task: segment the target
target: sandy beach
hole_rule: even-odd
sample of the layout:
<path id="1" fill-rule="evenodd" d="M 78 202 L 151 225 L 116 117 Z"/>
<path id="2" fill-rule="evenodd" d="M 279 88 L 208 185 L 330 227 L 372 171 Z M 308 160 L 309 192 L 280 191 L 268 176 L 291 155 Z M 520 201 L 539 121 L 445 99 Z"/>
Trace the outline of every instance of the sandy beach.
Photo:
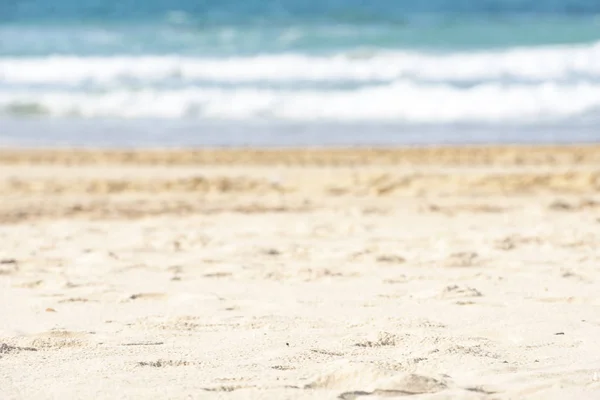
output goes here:
<path id="1" fill-rule="evenodd" d="M 524 147 L 393 148 L 389 150 L 177 150 L 119 151 L 97 150 L 0 150 L 0 399 L 188 399 L 192 398 L 271 399 L 372 399 L 409 396 L 418 399 L 600 399 L 600 146 Z"/>

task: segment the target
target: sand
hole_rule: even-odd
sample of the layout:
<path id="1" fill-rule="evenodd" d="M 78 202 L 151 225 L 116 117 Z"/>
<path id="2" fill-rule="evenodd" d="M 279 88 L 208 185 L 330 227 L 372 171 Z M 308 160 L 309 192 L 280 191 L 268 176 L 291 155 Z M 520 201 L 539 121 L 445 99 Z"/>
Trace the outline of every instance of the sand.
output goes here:
<path id="1" fill-rule="evenodd" d="M 600 399 L 600 146 L 581 147 L 510 147 L 383 150 L 257 150 L 151 151 L 1 150 L 0 158 L 0 399 L 184 399 L 195 398 L 304 399 L 371 399 L 408 396 L 417 399 Z"/>

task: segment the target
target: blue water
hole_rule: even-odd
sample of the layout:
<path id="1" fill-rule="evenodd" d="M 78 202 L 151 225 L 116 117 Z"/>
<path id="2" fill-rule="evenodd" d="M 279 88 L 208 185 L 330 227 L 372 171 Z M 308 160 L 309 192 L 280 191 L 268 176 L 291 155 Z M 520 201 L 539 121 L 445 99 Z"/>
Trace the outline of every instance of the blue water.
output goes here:
<path id="1" fill-rule="evenodd" d="M 14 0 L 0 3 L 0 144 L 154 145 L 251 144 L 364 144 L 599 141 L 600 107 L 600 0 L 431 0 L 427 1 L 365 0 L 146 0 Z"/>

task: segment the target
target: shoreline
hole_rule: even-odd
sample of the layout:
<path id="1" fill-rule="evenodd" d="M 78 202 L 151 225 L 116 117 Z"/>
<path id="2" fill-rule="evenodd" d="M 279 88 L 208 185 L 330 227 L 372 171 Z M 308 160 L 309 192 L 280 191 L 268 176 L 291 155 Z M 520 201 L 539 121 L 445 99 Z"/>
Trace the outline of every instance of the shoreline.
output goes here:
<path id="1" fill-rule="evenodd" d="M 396 164 L 435 165 L 563 165 L 600 164 L 600 144 L 573 145 L 499 145 L 415 146 L 386 148 L 380 147 L 321 147 L 275 148 L 245 147 L 176 149 L 164 148 L 142 149 L 52 148 L 0 148 L 0 164 L 56 164 L 77 165 L 109 163 L 113 164 L 184 165 L 292 165 L 296 166 L 311 165 L 329 166 L 334 165 L 392 165 Z"/>

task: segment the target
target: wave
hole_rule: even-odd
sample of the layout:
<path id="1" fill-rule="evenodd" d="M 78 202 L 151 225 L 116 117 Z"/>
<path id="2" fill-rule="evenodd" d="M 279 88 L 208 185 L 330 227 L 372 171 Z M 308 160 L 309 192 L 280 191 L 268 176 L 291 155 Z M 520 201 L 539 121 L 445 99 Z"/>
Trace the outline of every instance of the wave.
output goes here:
<path id="1" fill-rule="evenodd" d="M 190 118 L 235 120 L 256 119 L 302 121 L 386 121 L 410 123 L 487 122 L 493 123 L 515 121 L 548 121 L 580 116 L 600 110 L 600 84 L 583 83 L 577 84 L 523 84 L 507 85 L 492 83 L 465 88 L 442 84 L 419 85 L 409 81 L 401 81 L 390 84 L 350 90 L 323 91 L 315 90 L 221 89 L 188 88 L 177 90 L 125 90 L 98 92 L 50 91 L 35 93 L 28 91 L 0 91 L 0 113 L 7 115 L 37 115 L 90 118 Z"/>
<path id="2" fill-rule="evenodd" d="M 517 48 L 500 51 L 487 51 L 441 54 L 402 51 L 354 52 L 321 56 L 294 54 L 266 55 L 249 57 L 209 58 L 171 56 L 148 56 L 78 57 L 52 56 L 36 58 L 0 58 L 0 82 L 6 84 L 56 84 L 79 85 L 85 83 L 116 85 L 131 81 L 138 82 L 158 82 L 166 80 L 231 82 L 235 83 L 263 81 L 274 82 L 301 81 L 324 81 L 347 80 L 360 82 L 405 79 L 445 82 L 458 81 L 480 81 L 505 79 L 535 81 L 564 80 L 580 78 L 599 80 L 600 76 L 600 43 L 586 45 L 554 47 Z"/>
<path id="3" fill-rule="evenodd" d="M 238 120 L 256 119 L 302 121 L 387 121 L 409 123 L 540 121 L 575 118 L 600 111 L 600 42 L 589 45 L 518 48 L 494 51 L 430 53 L 412 51 L 343 52 L 327 55 L 285 54 L 224 58 L 209 58 L 174 56 L 59 57 L 19 58 L 0 57 L 0 114 L 15 116 L 41 115 L 59 117 L 102 118 L 186 118 Z"/>

